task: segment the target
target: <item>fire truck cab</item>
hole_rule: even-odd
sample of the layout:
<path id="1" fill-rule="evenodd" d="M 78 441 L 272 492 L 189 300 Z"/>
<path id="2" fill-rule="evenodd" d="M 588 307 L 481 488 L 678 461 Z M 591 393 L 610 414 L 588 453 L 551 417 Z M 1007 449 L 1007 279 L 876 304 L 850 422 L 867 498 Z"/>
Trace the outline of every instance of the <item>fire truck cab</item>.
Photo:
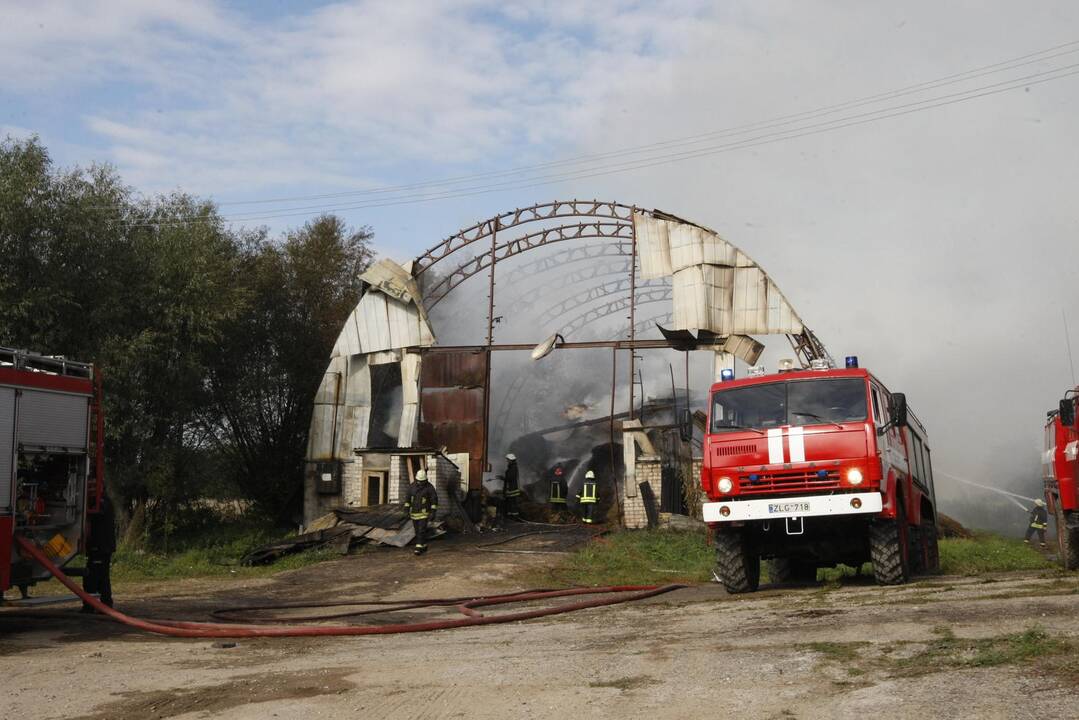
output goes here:
<path id="1" fill-rule="evenodd" d="M 834 368 L 816 359 L 809 369 L 793 370 L 793 361 L 782 361 L 780 372 L 770 375 L 751 367 L 749 377 L 735 380 L 729 370 L 711 389 L 701 481 L 709 501 L 703 505 L 704 518 L 713 533 L 717 552 L 717 574 L 730 593 L 757 590 L 762 559 L 771 560 L 770 574 L 773 581 L 815 581 L 818 568 L 842 564 L 857 567 L 871 560 L 878 584 L 903 584 L 913 572 L 938 569 L 936 506 L 929 446 L 925 428 L 907 407 L 905 395 L 890 392 L 874 375 L 858 367 L 857 357 L 847 357 L 846 368 Z"/>
<path id="2" fill-rule="evenodd" d="M 1068 392 L 1060 402 L 1058 409 L 1049 413 L 1045 427 L 1045 438 L 1042 471 L 1045 495 L 1049 513 L 1054 516 L 1057 534 L 1060 561 L 1064 568 L 1071 570 L 1079 569 L 1079 457 L 1079 429 L 1076 418 L 1076 401 L 1079 387 Z"/>
<path id="3" fill-rule="evenodd" d="M 103 491 L 103 421 L 100 404 L 100 383 L 91 365 L 0 347 L 0 593 L 17 586 L 25 595 L 29 586 L 50 576 L 42 566 L 20 555 L 13 540 L 16 534 L 33 539 L 57 564 L 64 565 L 83 549 L 87 511 L 97 511 Z"/>

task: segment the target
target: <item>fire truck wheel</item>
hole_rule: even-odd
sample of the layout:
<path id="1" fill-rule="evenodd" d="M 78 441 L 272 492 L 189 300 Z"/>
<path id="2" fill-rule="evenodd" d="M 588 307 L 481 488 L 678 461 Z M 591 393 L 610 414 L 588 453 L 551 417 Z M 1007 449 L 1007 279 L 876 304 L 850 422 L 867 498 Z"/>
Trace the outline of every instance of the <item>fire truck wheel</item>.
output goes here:
<path id="1" fill-rule="evenodd" d="M 927 520 L 922 523 L 921 535 L 924 547 L 925 567 L 925 571 L 929 573 L 938 573 L 940 568 L 939 555 L 938 530 L 935 523 L 931 520 Z"/>
<path id="2" fill-rule="evenodd" d="M 1056 508 L 1055 515 L 1060 561 L 1064 569 L 1069 570 L 1079 569 L 1079 528 L 1073 518 L 1073 524 L 1069 527 L 1068 519 L 1061 506 L 1060 500 L 1056 499 L 1054 504 Z"/>
<path id="3" fill-rule="evenodd" d="M 760 556 L 753 549 L 747 538 L 740 532 L 717 533 L 715 540 L 717 574 L 728 592 L 734 594 L 754 591 L 758 589 L 760 576 Z"/>
<path id="4" fill-rule="evenodd" d="M 897 505 L 897 515 L 895 520 L 879 520 L 870 525 L 869 531 L 870 553 L 877 584 L 886 585 L 904 584 L 910 577 L 910 567 L 909 528 L 906 521 L 905 509 L 901 500 Z"/>
<path id="5" fill-rule="evenodd" d="M 781 584 L 793 582 L 804 583 L 816 582 L 817 576 L 817 566 L 811 562 L 780 557 L 772 559 L 769 563 L 769 576 L 772 582 Z"/>

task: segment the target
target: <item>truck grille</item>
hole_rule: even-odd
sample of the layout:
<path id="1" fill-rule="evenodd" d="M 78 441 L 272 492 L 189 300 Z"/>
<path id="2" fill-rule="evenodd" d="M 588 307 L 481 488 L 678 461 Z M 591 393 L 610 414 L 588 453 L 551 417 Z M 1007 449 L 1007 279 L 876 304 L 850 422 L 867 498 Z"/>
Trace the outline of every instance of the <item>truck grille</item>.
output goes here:
<path id="1" fill-rule="evenodd" d="M 716 448 L 716 456 L 747 455 L 757 453 L 757 446 L 753 444 L 737 444 L 735 445 L 722 445 Z"/>
<path id="2" fill-rule="evenodd" d="M 841 489 L 840 476 L 838 470 L 828 470 L 823 477 L 815 470 L 802 470 L 767 473 L 745 474 L 739 475 L 741 495 L 783 493 L 794 491 L 824 491 Z"/>

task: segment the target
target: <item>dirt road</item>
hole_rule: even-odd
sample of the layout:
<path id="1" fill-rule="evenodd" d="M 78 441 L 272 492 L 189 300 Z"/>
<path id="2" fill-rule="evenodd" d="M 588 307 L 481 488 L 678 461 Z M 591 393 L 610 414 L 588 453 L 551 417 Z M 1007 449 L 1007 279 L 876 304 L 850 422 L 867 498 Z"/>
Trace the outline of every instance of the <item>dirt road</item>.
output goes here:
<path id="1" fill-rule="evenodd" d="M 755 595 L 731 597 L 714 585 L 691 588 L 638 603 L 525 622 L 423 634 L 353 638 L 237 641 L 235 647 L 219 647 L 212 641 L 165 639 L 74 615 L 32 619 L 0 615 L 0 684 L 6 717 L 21 720 L 68 718 L 127 720 L 150 718 L 493 718 L 604 717 L 631 718 L 907 718 L 1079 718 L 1079 578 L 1048 573 L 974 578 L 938 577 L 893 589 L 866 584 L 767 588 Z M 439 545 L 418 560 L 405 551 L 375 551 L 237 586 L 224 582 L 180 583 L 174 597 L 119 598 L 122 609 L 136 615 L 204 619 L 209 609 L 245 601 L 456 596 L 523 589 L 521 567 L 532 568 L 532 582 L 551 556 L 484 553 L 469 542 Z M 1071 647 L 1058 643 L 1057 636 L 1069 636 Z M 539 538 L 533 548 L 555 541 Z"/>

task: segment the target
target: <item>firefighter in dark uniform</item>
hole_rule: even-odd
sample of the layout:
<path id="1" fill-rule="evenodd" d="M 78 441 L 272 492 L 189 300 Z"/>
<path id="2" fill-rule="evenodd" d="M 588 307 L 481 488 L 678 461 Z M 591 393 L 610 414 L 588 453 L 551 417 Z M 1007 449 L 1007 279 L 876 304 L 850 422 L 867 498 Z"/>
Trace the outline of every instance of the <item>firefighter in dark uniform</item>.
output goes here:
<path id="1" fill-rule="evenodd" d="M 413 523 L 415 534 L 415 544 L 414 555 L 421 555 L 427 551 L 426 535 L 429 524 L 435 520 L 438 504 L 438 497 L 435 489 L 427 479 L 426 470 L 421 469 L 416 473 L 415 482 L 410 485 L 405 503 L 405 509 Z"/>
<path id="2" fill-rule="evenodd" d="M 518 501 L 521 494 L 521 490 L 519 484 L 519 474 L 516 457 L 512 452 L 505 456 L 508 462 L 504 476 L 503 491 L 505 510 L 505 514 L 508 518 L 516 520 L 519 516 Z"/>
<path id="3" fill-rule="evenodd" d="M 1045 535 L 1048 521 L 1048 515 L 1045 506 L 1045 502 L 1040 499 L 1034 500 L 1034 506 L 1030 511 L 1029 525 L 1025 537 L 1024 542 L 1029 544 L 1032 536 L 1036 531 L 1038 535 L 1041 549 L 1047 547 Z"/>
<path id="4" fill-rule="evenodd" d="M 568 491 L 567 483 L 563 467 L 561 463 L 557 463 L 552 470 L 552 476 L 550 486 L 549 502 L 553 512 L 560 513 L 566 508 Z"/>
<path id="5" fill-rule="evenodd" d="M 582 508 L 583 518 L 583 523 L 592 524 L 594 521 L 594 509 L 598 500 L 597 493 L 597 486 L 594 472 L 590 470 L 585 473 L 585 478 L 581 493 L 576 496 Z"/>
<path id="6" fill-rule="evenodd" d="M 87 515 L 88 524 L 87 543 L 87 565 L 83 580 L 83 589 L 90 594 L 97 594 L 101 602 L 110 607 L 114 606 L 111 588 L 111 558 L 116 548 L 115 533 L 115 515 L 113 505 L 106 494 L 102 499 L 99 511 Z M 83 602 L 82 612 L 91 614 L 95 610 L 88 604 Z"/>

